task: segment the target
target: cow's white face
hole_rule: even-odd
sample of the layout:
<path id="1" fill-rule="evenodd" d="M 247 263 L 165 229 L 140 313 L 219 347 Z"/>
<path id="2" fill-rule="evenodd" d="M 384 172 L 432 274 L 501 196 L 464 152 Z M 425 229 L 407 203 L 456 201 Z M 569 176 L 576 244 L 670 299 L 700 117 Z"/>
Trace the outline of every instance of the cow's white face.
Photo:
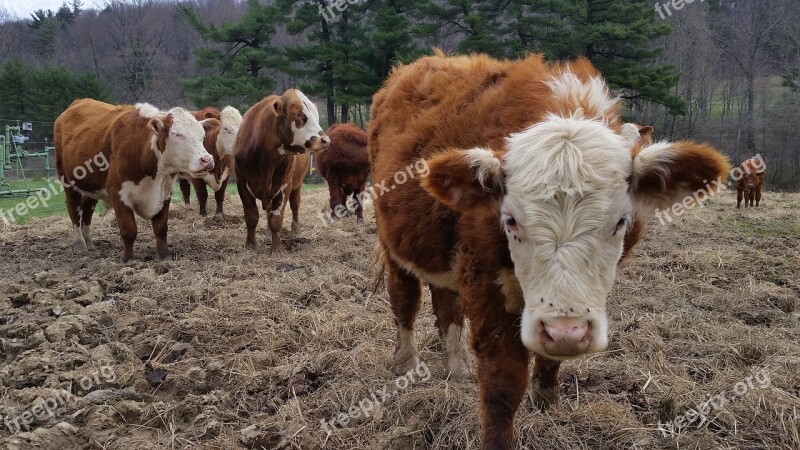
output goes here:
<path id="1" fill-rule="evenodd" d="M 634 208 L 627 181 L 631 172 L 631 148 L 635 142 L 623 138 L 598 121 L 576 118 L 551 117 L 547 120 L 508 138 L 508 150 L 503 161 L 505 192 L 501 205 L 501 222 L 506 234 L 516 276 L 522 289 L 524 301 L 521 324 L 521 338 L 526 347 L 545 356 L 558 359 L 603 350 L 607 344 L 606 299 L 612 287 L 617 264 L 622 253 L 624 236 L 633 219 Z M 638 132 L 632 138 L 638 140 Z"/>
<path id="2" fill-rule="evenodd" d="M 171 172 L 184 174 L 196 178 L 201 178 L 214 168 L 214 160 L 204 147 L 203 142 L 206 130 L 219 126 L 219 121 L 215 119 L 206 119 L 198 122 L 187 110 L 181 108 L 173 108 L 167 112 L 168 118 L 163 121 L 159 118 L 154 118 L 148 123 L 155 133 L 154 139 L 164 142 L 159 158 L 159 166 L 164 167 Z"/>
<path id="3" fill-rule="evenodd" d="M 327 149 L 330 144 L 330 140 L 325 133 L 319 123 L 319 114 L 316 107 L 300 90 L 291 89 L 286 91 L 280 99 L 273 104 L 277 116 L 285 116 L 288 126 L 284 125 L 285 129 L 279 131 L 282 136 L 283 145 L 279 150 L 283 155 L 285 152 L 302 153 L 307 150 L 315 153 Z"/>
<path id="4" fill-rule="evenodd" d="M 485 233 L 504 231 L 514 270 L 515 280 L 508 280 L 501 268 L 487 267 L 487 275 L 496 276 L 506 298 L 505 306 L 517 306 L 517 292 L 523 296 L 520 338 L 527 348 L 547 358 L 562 360 L 605 349 L 608 341 L 606 303 L 623 249 L 625 234 L 635 215 L 645 221 L 658 209 L 668 208 L 700 191 L 699 199 L 716 191 L 720 179 L 727 176 L 730 167 L 726 158 L 710 147 L 690 142 L 657 143 L 643 147 L 638 129 L 632 124 L 623 125 L 618 135 L 600 118 L 584 118 L 582 109 L 568 117 L 554 115 L 519 133 L 509 136 L 504 150 L 481 148 L 444 150 L 427 160 L 431 174 L 421 180 L 423 188 L 440 202 L 462 214 L 463 221 L 476 216 L 475 226 L 484 226 L 486 217 L 500 217 L 496 229 L 488 228 Z"/>
<path id="5" fill-rule="evenodd" d="M 217 138 L 216 147 L 220 158 L 233 154 L 233 150 L 235 139 L 242 121 L 242 116 L 238 110 L 231 106 L 226 106 L 221 112 L 221 123 Z"/>

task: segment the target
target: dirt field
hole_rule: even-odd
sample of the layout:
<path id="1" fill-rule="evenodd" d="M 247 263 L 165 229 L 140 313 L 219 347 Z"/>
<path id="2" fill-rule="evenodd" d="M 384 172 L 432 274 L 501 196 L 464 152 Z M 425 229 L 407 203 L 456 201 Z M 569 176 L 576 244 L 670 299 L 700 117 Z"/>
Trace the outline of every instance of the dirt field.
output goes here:
<path id="1" fill-rule="evenodd" d="M 77 257 L 71 251 L 71 226 L 66 218 L 37 219 L 22 227 L 0 230 L 0 447 L 12 449 L 44 448 L 143 449 L 165 448 L 364 449 L 474 449 L 479 442 L 475 383 L 444 381 L 441 347 L 427 300 L 416 332 L 426 366 L 399 380 L 389 367 L 394 344 L 394 327 L 385 291 L 371 297 L 369 266 L 376 233 L 371 207 L 366 209 L 367 224 L 357 225 L 353 217 L 326 227 L 315 214 L 327 203 L 326 190 L 304 192 L 302 238 L 285 240 L 289 251 L 280 257 L 268 257 L 265 244 L 256 253 L 244 250 L 244 227 L 239 199 L 229 196 L 226 207 L 231 216 L 199 218 L 195 206 L 172 205 L 169 240 L 174 260 L 155 260 L 154 239 L 148 224 L 141 221 L 134 262 L 121 264 L 121 247 L 112 214 L 95 220 L 96 251 Z M 758 210 L 736 210 L 730 191 L 664 227 L 655 220 L 632 259 L 621 266 L 609 306 L 611 323 L 609 351 L 561 366 L 561 404 L 543 413 L 534 410 L 527 398 L 517 414 L 517 432 L 521 449 L 799 449 L 800 439 L 800 194 L 768 194 Z M 357 416 L 328 434 L 321 425 L 354 408 Z M 390 395 L 378 405 L 371 397 L 385 387 Z M 264 218 L 259 225 L 262 244 L 269 240 Z"/>

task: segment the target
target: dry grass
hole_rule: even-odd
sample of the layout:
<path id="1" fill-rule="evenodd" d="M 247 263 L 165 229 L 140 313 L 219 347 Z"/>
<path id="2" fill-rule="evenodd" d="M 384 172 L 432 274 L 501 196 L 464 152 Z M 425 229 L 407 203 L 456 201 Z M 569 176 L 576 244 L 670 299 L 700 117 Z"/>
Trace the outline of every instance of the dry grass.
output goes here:
<path id="1" fill-rule="evenodd" d="M 0 444 L 12 449 L 43 448 L 151 449 L 155 448 L 418 449 L 476 449 L 479 437 L 475 383 L 443 381 L 442 349 L 427 306 L 416 329 L 422 357 L 434 376 L 390 397 L 380 408 L 327 436 L 319 422 L 335 417 L 396 378 L 389 365 L 394 344 L 394 325 L 385 292 L 370 297 L 368 268 L 376 232 L 369 208 L 366 225 L 356 225 L 352 217 L 326 228 L 315 215 L 327 202 L 324 189 L 304 193 L 304 238 L 287 240 L 289 251 L 280 257 L 268 257 L 265 244 L 255 253 L 243 249 L 244 231 L 238 199 L 230 197 L 226 208 L 233 216 L 200 218 L 193 207 L 172 206 L 170 225 L 171 262 L 154 260 L 154 237 L 143 221 L 134 262 L 120 264 L 121 249 L 112 215 L 95 220 L 96 250 L 89 255 L 72 256 L 70 224 L 63 218 L 40 219 L 19 228 L 0 230 L 0 349 L 0 414 L 16 416 L 64 388 L 76 393 L 72 401 L 57 410 L 57 416 L 32 424 L 31 431 L 12 434 L 0 423 Z M 561 404 L 541 414 L 526 399 L 516 416 L 520 447 L 532 449 L 707 448 L 798 449 L 800 440 L 800 194 L 768 194 L 761 209 L 736 211 L 729 192 L 667 226 L 654 223 L 631 260 L 620 267 L 619 280 L 610 298 L 611 342 L 607 352 L 561 366 Z M 671 420 L 718 394 L 732 392 L 736 384 L 761 370 L 769 373 L 770 387 L 754 389 L 667 438 L 657 430 L 657 422 Z M 100 380 L 91 396 L 78 395 L 76 382 L 106 364 L 114 369 L 115 381 Z M 145 378 L 144 362 L 169 372 L 165 382 L 155 388 Z M 263 219 L 259 232 L 263 243 L 269 238 Z"/>

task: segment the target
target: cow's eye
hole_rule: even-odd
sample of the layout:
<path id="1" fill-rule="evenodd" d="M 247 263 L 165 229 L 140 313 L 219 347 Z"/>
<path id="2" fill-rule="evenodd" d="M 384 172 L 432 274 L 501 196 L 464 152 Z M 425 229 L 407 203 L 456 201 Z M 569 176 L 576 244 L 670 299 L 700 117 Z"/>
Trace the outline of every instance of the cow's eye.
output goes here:
<path id="1" fill-rule="evenodd" d="M 180 137 L 184 136 L 180 133 L 174 132 L 172 133 L 173 137 Z"/>
<path id="2" fill-rule="evenodd" d="M 626 214 L 626 215 L 622 216 L 617 223 L 615 228 L 614 235 L 616 235 L 622 231 L 627 231 L 627 229 L 632 219 L 630 215 Z"/>
<path id="3" fill-rule="evenodd" d="M 512 231 L 517 231 L 519 227 L 516 220 L 513 216 L 509 214 L 503 213 L 501 219 L 503 223 L 507 230 Z"/>

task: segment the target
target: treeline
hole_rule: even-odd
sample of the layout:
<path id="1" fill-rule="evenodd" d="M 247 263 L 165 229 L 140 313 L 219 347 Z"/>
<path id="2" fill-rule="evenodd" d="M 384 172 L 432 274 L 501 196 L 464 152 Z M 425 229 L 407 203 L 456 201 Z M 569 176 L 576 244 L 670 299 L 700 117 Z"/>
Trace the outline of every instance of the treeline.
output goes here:
<path id="1" fill-rule="evenodd" d="M 197 106 L 230 104 L 245 109 L 266 94 L 297 85 L 322 103 L 323 120 L 365 122 L 371 98 L 395 64 L 412 61 L 437 47 L 448 53 L 484 52 L 500 58 L 516 58 L 530 52 L 541 52 L 553 60 L 586 56 L 602 71 L 614 91 L 625 99 L 627 120 L 655 125 L 658 137 L 676 139 L 685 137 L 709 141 L 739 161 L 757 152 L 763 154 L 769 167 L 768 183 L 787 188 L 800 188 L 800 127 L 789 126 L 800 122 L 800 3 L 795 0 L 712 0 L 682 4 L 683 8 L 656 9 L 652 0 L 252 0 L 197 0 L 178 3 L 151 0 L 107 1 L 100 9 L 86 9 L 75 0 L 56 11 L 38 11 L 30 18 L 12 18 L 0 11 L 0 63 L 4 74 L 10 64 L 17 73 L 22 65 L 32 71 L 67 70 L 79 81 L 64 84 L 79 90 L 61 90 L 65 98 L 85 91 L 118 102 L 150 101 L 156 104 Z M 18 91 L 16 103 L 7 101 L 6 95 L 14 95 L 2 81 L 0 116 L 30 113 L 9 106 L 38 103 L 40 94 L 31 89 Z M 51 116 L 63 102 L 48 99 L 43 111 L 32 112 L 40 121 Z M 33 89 L 46 90 L 47 80 L 40 77 Z"/>

